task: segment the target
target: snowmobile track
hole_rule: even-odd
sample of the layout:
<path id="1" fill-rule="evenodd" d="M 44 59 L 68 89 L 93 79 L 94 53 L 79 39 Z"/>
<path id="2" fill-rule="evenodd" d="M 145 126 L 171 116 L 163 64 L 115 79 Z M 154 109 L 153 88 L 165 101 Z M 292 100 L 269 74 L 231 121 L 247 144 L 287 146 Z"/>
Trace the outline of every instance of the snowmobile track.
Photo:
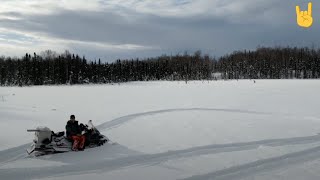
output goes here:
<path id="1" fill-rule="evenodd" d="M 225 169 L 206 174 L 203 175 L 193 176 L 182 180 L 226 180 L 237 179 L 254 175 L 263 172 L 267 172 L 286 166 L 284 167 L 292 166 L 317 159 L 319 159 L 320 153 L 320 146 L 302 151 L 291 153 L 276 157 L 259 160 L 249 163 L 237 166 L 235 166 Z"/>
<path id="2" fill-rule="evenodd" d="M 261 145 L 274 147 L 279 146 L 316 143 L 316 142 L 320 142 L 320 135 L 314 135 L 316 136 L 296 137 L 292 138 L 274 139 L 226 144 L 216 144 L 191 148 L 182 150 L 171 151 L 155 154 L 132 154 L 125 157 L 110 159 L 101 159 L 98 161 L 87 162 L 85 165 L 73 163 L 56 167 L 26 168 L 0 169 L 1 176 L 5 179 L 29 179 L 38 178 L 57 177 L 71 175 L 83 174 L 91 171 L 106 172 L 122 168 L 133 166 L 141 166 L 158 164 L 170 160 L 210 154 L 229 152 L 241 151 L 259 148 Z M 272 169 L 290 164 L 297 164 L 316 159 L 320 156 L 320 146 L 317 147 L 293 153 L 285 154 L 286 155 L 256 161 L 246 164 L 236 166 L 207 174 L 191 177 L 186 179 L 236 179 L 243 176 L 249 176 L 256 173 L 272 170 Z M 193 108 L 191 109 L 173 109 L 154 111 L 129 115 L 121 117 L 97 126 L 98 129 L 109 129 L 117 127 L 137 117 L 152 115 L 162 113 L 180 111 L 218 111 L 238 113 L 243 113 L 267 115 L 272 115 L 268 113 L 249 111 L 221 109 Z M 24 157 L 25 149 L 30 145 L 28 144 L 2 151 L 0 151 L 0 166 Z M 117 148 L 126 152 L 131 152 L 128 148 L 118 144 L 106 148 Z"/>
<path id="3" fill-rule="evenodd" d="M 171 112 L 196 111 L 216 111 L 220 112 L 239 113 L 251 114 L 268 115 L 273 115 L 274 113 L 261 112 L 244 110 L 236 109 L 225 109 L 205 108 L 178 108 L 176 109 L 168 109 L 139 113 L 128 115 L 114 119 L 105 123 L 99 125 L 99 126 L 96 127 L 101 130 L 106 130 L 118 127 L 136 118 L 146 116 L 159 114 Z"/>
<path id="4" fill-rule="evenodd" d="M 59 166 L 54 168 L 50 167 L 36 168 L 30 168 L 3 170 L 0 169 L 0 174 L 7 179 L 13 178 L 14 179 L 19 179 L 16 177 L 23 177 L 27 179 L 48 177 L 48 173 L 52 175 L 51 177 L 56 177 L 81 174 L 91 171 L 98 171 L 105 172 L 132 166 L 142 166 L 162 163 L 169 160 L 185 158 L 195 156 L 210 154 L 215 154 L 219 153 L 240 151 L 258 148 L 260 145 L 271 146 L 280 146 L 312 143 L 320 141 L 320 135 L 315 136 L 281 139 L 265 140 L 259 141 L 239 143 L 228 144 L 212 145 L 197 147 L 182 150 L 163 152 L 165 153 L 136 155 L 108 160 L 102 160 L 99 162 L 89 162 L 85 165 L 79 165 L 75 164 Z M 235 173 L 239 173 L 244 176 L 246 171 L 258 172 L 264 170 L 269 170 L 274 166 L 278 167 L 285 165 L 303 162 L 316 159 L 320 156 L 320 147 L 310 149 L 306 150 L 268 159 L 258 160 L 258 161 L 238 166 L 201 176 L 192 177 L 189 179 L 210 179 L 212 176 L 215 180 L 217 178 L 232 179 L 231 175 Z M 120 145 L 116 145 L 118 149 L 123 147 Z M 256 166 L 258 166 L 262 169 L 257 169 Z"/>

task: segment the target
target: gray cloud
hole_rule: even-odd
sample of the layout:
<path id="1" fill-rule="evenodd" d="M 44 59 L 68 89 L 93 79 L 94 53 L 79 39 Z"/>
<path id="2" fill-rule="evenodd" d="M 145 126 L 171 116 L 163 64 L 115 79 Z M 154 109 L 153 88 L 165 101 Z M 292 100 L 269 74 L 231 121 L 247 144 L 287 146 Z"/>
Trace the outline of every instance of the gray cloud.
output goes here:
<path id="1" fill-rule="evenodd" d="M 272 46 L 276 45 L 289 46 L 307 46 L 314 45 L 318 46 L 320 42 L 318 35 L 320 28 L 320 22 L 316 21 L 320 18 L 320 5 L 314 4 L 314 16 L 315 20 L 314 25 L 311 29 L 301 29 L 296 25 L 295 14 L 295 5 L 300 4 L 305 8 L 308 1 L 290 1 L 292 0 L 276 1 L 272 0 L 265 3 L 254 4 L 256 1 L 251 0 L 241 1 L 248 8 L 244 11 L 239 0 L 236 4 L 231 1 L 220 1 L 212 9 L 218 11 L 219 8 L 226 11 L 226 14 L 219 12 L 205 12 L 201 14 L 181 16 L 163 15 L 156 13 L 148 13 L 135 11 L 132 9 L 123 9 L 123 7 L 118 7 L 113 12 L 109 9 L 91 10 L 69 10 L 61 8 L 55 9 L 54 13 L 42 14 L 23 14 L 20 12 L 12 12 L 0 13 L 0 15 L 17 17 L 17 19 L 1 18 L 0 23 L 1 27 L 23 33 L 39 34 L 40 37 L 52 38 L 62 40 L 67 43 L 67 48 L 76 53 L 80 53 L 87 54 L 89 57 L 110 60 L 121 58 L 155 56 L 165 53 L 169 54 L 174 53 L 181 53 L 186 50 L 191 52 L 199 49 L 214 56 L 219 56 L 234 50 L 247 49 L 252 49 L 258 46 Z M 109 49 L 102 46 L 92 46 L 94 43 L 111 45 L 133 45 L 141 47 L 137 49 L 123 48 Z M 191 6 L 193 1 L 177 1 L 176 5 Z M 56 43 L 54 47 L 58 46 Z"/>

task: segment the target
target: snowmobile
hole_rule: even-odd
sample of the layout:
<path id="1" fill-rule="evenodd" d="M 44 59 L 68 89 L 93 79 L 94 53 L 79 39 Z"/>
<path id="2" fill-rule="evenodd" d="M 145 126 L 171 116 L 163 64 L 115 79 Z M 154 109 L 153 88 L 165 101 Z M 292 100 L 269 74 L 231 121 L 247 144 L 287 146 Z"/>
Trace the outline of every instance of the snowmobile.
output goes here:
<path id="1" fill-rule="evenodd" d="M 30 147 L 31 148 L 27 149 L 27 153 L 30 155 L 34 154 L 36 156 L 40 156 L 50 154 L 58 153 L 62 153 L 71 151 L 72 145 L 72 140 L 67 138 L 65 135 L 64 131 L 56 133 L 52 131 L 47 127 L 39 127 L 33 130 L 27 130 L 27 132 L 35 132 L 35 136 L 33 142 Z M 87 125 L 80 124 L 80 127 L 82 131 L 82 134 L 86 136 L 86 140 L 85 147 L 93 148 L 94 147 L 100 146 L 109 141 L 110 141 L 107 137 L 101 134 L 100 133 L 95 126 L 94 127 L 91 120 L 90 120 Z"/>

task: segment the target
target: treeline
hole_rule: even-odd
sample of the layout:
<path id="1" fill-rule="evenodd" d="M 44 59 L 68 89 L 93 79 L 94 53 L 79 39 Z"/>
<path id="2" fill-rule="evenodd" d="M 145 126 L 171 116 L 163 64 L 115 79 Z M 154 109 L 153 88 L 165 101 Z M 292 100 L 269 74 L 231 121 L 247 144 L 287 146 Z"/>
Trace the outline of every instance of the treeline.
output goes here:
<path id="1" fill-rule="evenodd" d="M 280 47 L 276 48 L 259 48 L 254 51 L 247 51 L 235 52 L 230 55 L 225 56 L 220 58 L 219 62 L 217 64 L 218 68 L 215 70 L 222 72 L 222 77 L 226 79 L 290 79 L 294 78 L 301 79 L 320 78 L 320 49 L 308 48 L 289 48 L 291 47 L 283 48 Z"/>
<path id="2" fill-rule="evenodd" d="M 101 83 L 114 83 L 134 81 L 175 80 L 198 80 L 210 78 L 213 70 L 213 64 L 208 55 L 203 57 L 199 51 L 193 55 L 189 55 L 163 56 L 155 58 L 150 58 L 142 60 L 137 59 L 127 60 L 118 60 L 112 63 L 102 63 L 100 59 L 97 61 L 89 61 L 84 57 L 80 57 L 67 51 L 61 55 L 49 50 L 40 54 L 26 54 L 23 58 L 0 57 L 0 85 L 5 86 L 14 85 L 18 86 L 39 85 L 68 84 Z"/>
<path id="3" fill-rule="evenodd" d="M 43 52 L 39 55 L 35 54 L 26 54 L 23 58 L 0 57 L 0 86 L 7 86 L 49 85 L 66 84 L 103 83 L 114 83 L 136 81 L 171 80 L 169 81 L 181 80 L 185 81 L 194 80 L 233 79 L 278 79 L 301 78 L 320 78 L 320 49 L 300 48 L 278 48 L 259 48 L 254 51 L 239 51 L 222 57 L 218 59 L 213 58 L 207 55 L 202 55 L 199 50 L 193 54 L 187 54 L 171 56 L 164 55 L 159 57 L 143 59 L 119 60 L 112 63 L 102 63 L 100 59 L 96 61 L 91 61 L 77 55 L 66 52 L 62 54 L 58 54 L 50 50 Z"/>

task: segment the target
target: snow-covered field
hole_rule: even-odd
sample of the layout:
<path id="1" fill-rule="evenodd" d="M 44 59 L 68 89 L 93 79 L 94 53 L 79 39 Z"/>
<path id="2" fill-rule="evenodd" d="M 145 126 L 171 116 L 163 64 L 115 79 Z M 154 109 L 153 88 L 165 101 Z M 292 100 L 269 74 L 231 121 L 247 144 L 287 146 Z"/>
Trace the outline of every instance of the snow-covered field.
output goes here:
<path id="1" fill-rule="evenodd" d="M 248 80 L 238 81 L 188 82 L 139 82 L 110 85 L 20 87 L 0 87 L 0 179 L 57 179 L 61 180 L 68 179 L 76 180 L 89 179 L 135 180 L 148 179 L 156 180 L 171 179 L 257 179 L 261 180 L 278 179 L 320 179 L 320 96 L 320 80 L 258 80 L 256 84 Z M 29 158 L 25 150 L 33 139 L 33 135 L 25 130 L 39 126 L 47 126 L 56 131 L 63 131 L 70 114 L 75 114 L 77 119 L 84 123 L 92 119 L 100 131 L 118 144 L 110 144 L 97 148 L 83 151 Z"/>

